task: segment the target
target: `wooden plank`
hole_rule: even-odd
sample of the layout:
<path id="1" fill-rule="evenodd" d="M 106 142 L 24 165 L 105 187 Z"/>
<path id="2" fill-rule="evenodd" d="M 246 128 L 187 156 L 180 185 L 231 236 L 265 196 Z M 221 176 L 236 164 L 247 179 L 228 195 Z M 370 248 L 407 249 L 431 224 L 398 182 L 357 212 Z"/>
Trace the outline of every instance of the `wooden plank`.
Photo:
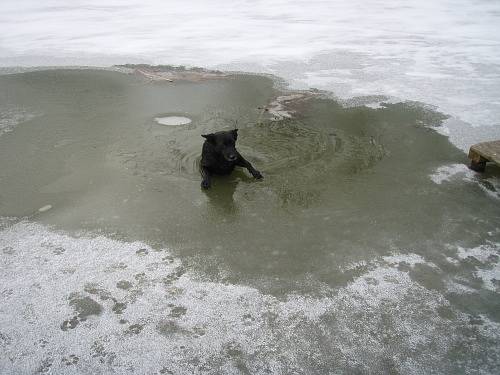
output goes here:
<path id="1" fill-rule="evenodd" d="M 500 166 L 500 140 L 495 140 L 497 141 L 485 142 L 476 144 L 471 146 L 470 150 L 479 155 L 488 161 L 494 162 Z"/>
<path id="2" fill-rule="evenodd" d="M 484 171 L 487 162 L 493 162 L 500 166 L 500 139 L 495 141 L 485 142 L 476 144 L 470 147 L 468 158 L 471 159 L 471 169 L 478 171 Z"/>

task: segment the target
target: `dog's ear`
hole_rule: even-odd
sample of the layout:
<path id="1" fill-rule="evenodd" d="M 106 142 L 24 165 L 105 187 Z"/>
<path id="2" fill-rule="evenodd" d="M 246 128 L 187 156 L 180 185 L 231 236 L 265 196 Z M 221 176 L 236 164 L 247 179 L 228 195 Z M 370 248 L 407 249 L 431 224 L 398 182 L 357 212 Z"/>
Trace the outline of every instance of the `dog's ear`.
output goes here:
<path id="1" fill-rule="evenodd" d="M 215 135 L 212 133 L 208 134 L 200 135 L 207 140 L 209 142 L 213 144 L 215 144 Z"/>
<path id="2" fill-rule="evenodd" d="M 232 129 L 232 134 L 235 141 L 237 140 L 238 133 L 238 129 L 234 129 L 233 131 Z"/>

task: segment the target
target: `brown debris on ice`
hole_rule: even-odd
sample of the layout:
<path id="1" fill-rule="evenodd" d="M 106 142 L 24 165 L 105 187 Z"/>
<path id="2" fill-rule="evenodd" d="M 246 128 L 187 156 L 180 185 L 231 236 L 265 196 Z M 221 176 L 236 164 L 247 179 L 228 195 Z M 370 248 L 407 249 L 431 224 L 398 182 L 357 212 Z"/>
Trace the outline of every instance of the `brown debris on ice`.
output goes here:
<path id="1" fill-rule="evenodd" d="M 269 103 L 268 107 L 260 108 L 264 112 L 271 114 L 271 120 L 278 121 L 287 118 L 292 118 L 295 111 L 292 107 L 299 102 L 306 100 L 318 94 L 314 91 L 304 91 L 302 92 L 297 92 L 291 93 L 287 95 L 283 95 L 276 97 L 276 99 Z"/>
<path id="2" fill-rule="evenodd" d="M 199 68 L 186 68 L 182 66 L 176 66 L 162 65 L 158 66 L 142 65 L 124 65 L 120 68 L 125 68 L 132 74 L 141 76 L 147 79 L 151 82 L 159 82 L 164 81 L 168 82 L 181 81 L 186 81 L 197 82 L 227 77 L 227 74 L 217 71 L 212 71 Z"/>

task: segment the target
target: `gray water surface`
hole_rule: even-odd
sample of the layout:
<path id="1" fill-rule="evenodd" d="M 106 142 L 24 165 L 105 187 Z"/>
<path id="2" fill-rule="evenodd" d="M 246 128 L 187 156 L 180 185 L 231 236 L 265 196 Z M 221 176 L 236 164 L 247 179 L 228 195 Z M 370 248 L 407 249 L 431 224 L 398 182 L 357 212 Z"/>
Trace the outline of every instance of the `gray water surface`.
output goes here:
<path id="1" fill-rule="evenodd" d="M 140 77 L 107 71 L 52 70 L 0 76 L 0 125 L 0 162 L 1 272 L 0 342 L 5 354 L 0 356 L 0 371 L 24 373 L 38 372 L 79 373 L 321 373 L 495 373 L 500 369 L 499 256 L 500 230 L 499 192 L 489 178 L 500 173 L 494 165 L 482 176 L 466 169 L 467 156 L 436 131 L 447 117 L 418 102 L 383 104 L 378 108 L 344 106 L 315 91 L 290 105 L 292 118 L 275 119 L 263 109 L 280 94 L 269 78 L 242 74 L 209 81 L 149 82 Z M 238 149 L 265 175 L 259 182 L 240 169 L 227 177 L 216 178 L 210 191 L 201 191 L 198 165 L 204 133 L 239 127 Z M 183 126 L 162 126 L 154 118 L 169 116 L 187 117 L 193 121 Z"/>

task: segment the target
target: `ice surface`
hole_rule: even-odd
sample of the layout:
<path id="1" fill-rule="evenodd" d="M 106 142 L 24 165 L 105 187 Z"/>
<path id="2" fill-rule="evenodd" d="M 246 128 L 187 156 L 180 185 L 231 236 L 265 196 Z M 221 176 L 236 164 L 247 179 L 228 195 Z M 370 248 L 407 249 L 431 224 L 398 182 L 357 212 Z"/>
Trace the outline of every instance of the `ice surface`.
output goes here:
<path id="1" fill-rule="evenodd" d="M 3 302 L 0 306 L 0 369 L 6 373 L 27 373 L 40 372 L 93 374 L 107 372 L 130 373 L 170 373 L 181 374 L 204 373 L 321 373 L 335 368 L 340 371 L 385 372 L 389 369 L 410 374 L 477 370 L 490 374 L 499 363 L 500 325 L 484 315 L 473 317 L 456 310 L 439 291 L 427 289 L 411 278 L 414 267 L 435 266 L 419 255 L 411 253 L 393 255 L 367 263 L 367 271 L 339 289 L 326 290 L 317 296 L 290 294 L 282 298 L 267 295 L 252 287 L 206 281 L 186 270 L 181 262 L 164 249 L 157 250 L 139 242 L 128 243 L 86 233 L 73 237 L 30 222 L 9 223 L 0 233 L 0 294 Z M 465 256 L 479 256 L 480 249 L 458 251 L 458 259 L 463 261 Z M 467 353 L 456 352 L 467 341 Z M 455 352 L 454 360 L 447 357 L 450 350 Z M 498 252 L 490 247 L 489 253 Z"/>
<path id="2" fill-rule="evenodd" d="M 16 126 L 23 123 L 33 119 L 41 114 L 28 110 L 28 109 L 2 103 L 0 103 L 0 136 L 6 133 L 13 131 Z"/>
<path id="3" fill-rule="evenodd" d="M 179 64 L 275 74 L 285 78 L 293 87 L 302 88 L 312 86 L 333 91 L 340 98 L 374 95 L 419 101 L 436 105 L 444 112 L 477 127 L 494 127 L 495 131 L 479 132 L 480 140 L 500 136 L 500 31 L 500 3 L 493 1 L 451 1 L 413 0 L 400 3 L 387 0 L 323 1 L 317 0 L 235 1 L 223 0 L 215 2 L 173 0 L 166 5 L 163 1 L 110 0 L 103 3 L 97 0 L 61 1 L 7 0 L 0 3 L 0 66 L 67 65 L 104 65 L 140 62 L 159 64 Z M 472 138 L 456 123 L 449 128 L 455 144 L 468 144 Z"/>
<path id="4" fill-rule="evenodd" d="M 500 179 L 496 176 L 484 177 L 479 173 L 472 171 L 466 164 L 450 164 L 438 167 L 430 177 L 433 182 L 437 184 L 442 184 L 446 182 L 456 181 L 463 181 L 476 184 L 481 190 L 494 199 L 500 199 Z"/>
<path id="5" fill-rule="evenodd" d="M 155 249 L 141 242 L 128 243 L 102 236 L 84 234 L 77 238 L 33 223 L 0 217 L 0 373 L 106 373 L 325 373 L 327 368 L 341 372 L 408 373 L 497 373 L 500 366 L 500 325 L 485 310 L 475 315 L 476 298 L 484 298 L 493 311 L 498 293 L 498 244 L 487 241 L 475 247 L 460 247 L 443 255 L 442 263 L 433 263 L 420 254 L 396 249 L 385 257 L 363 260 L 352 266 L 361 273 L 341 286 L 318 291 L 319 295 L 291 294 L 277 297 L 248 286 L 203 280 L 166 249 Z M 0 66 L 106 65 L 128 63 L 175 64 L 275 74 L 295 88 L 314 87 L 331 91 L 347 105 L 366 105 L 379 109 L 383 102 L 410 100 L 431 104 L 452 117 L 439 130 L 462 150 L 484 139 L 500 137 L 500 2 L 485 1 L 360 1 L 228 1 L 209 2 L 112 0 L 104 2 L 95 0 L 62 1 L 6 0 L 0 2 Z M 479 177 L 462 163 L 438 166 L 430 178 L 444 190 L 449 186 L 474 183 L 493 198 L 499 198 L 500 185 L 495 179 Z M 0 108 L 0 135 L 37 115 L 32 109 L 4 106 Z M 436 273 L 444 280 L 442 286 L 428 285 Z M 427 278 L 418 279 L 416 270 L 430 270 Z M 2 71 L 9 74 L 21 71 L 17 68 Z M 466 301 L 460 309 L 460 297 Z"/>
<path id="6" fill-rule="evenodd" d="M 159 117 L 155 118 L 155 121 L 159 124 L 169 126 L 171 126 L 186 125 L 191 123 L 191 119 L 187 118 L 188 117 L 174 116 L 167 116 L 165 117 Z"/>
<path id="7" fill-rule="evenodd" d="M 40 208 L 39 209 L 38 211 L 41 212 L 45 212 L 51 209 L 52 207 L 52 205 L 46 205 Z"/>
<path id="8" fill-rule="evenodd" d="M 479 263 L 475 266 L 476 270 L 475 272 L 476 276 L 482 280 L 485 288 L 494 291 L 498 291 L 500 284 L 500 244 L 489 243 L 489 244 L 479 246 L 475 248 L 466 249 L 458 247 L 457 252 L 458 258 L 462 260 L 473 260 Z"/>
<path id="9" fill-rule="evenodd" d="M 462 177 L 467 180 L 472 180 L 477 173 L 468 168 L 468 166 L 463 164 L 451 164 L 449 165 L 445 165 L 437 168 L 435 171 L 430 177 L 433 182 L 437 184 L 441 184 L 445 182 L 452 180 L 450 179 Z"/>

